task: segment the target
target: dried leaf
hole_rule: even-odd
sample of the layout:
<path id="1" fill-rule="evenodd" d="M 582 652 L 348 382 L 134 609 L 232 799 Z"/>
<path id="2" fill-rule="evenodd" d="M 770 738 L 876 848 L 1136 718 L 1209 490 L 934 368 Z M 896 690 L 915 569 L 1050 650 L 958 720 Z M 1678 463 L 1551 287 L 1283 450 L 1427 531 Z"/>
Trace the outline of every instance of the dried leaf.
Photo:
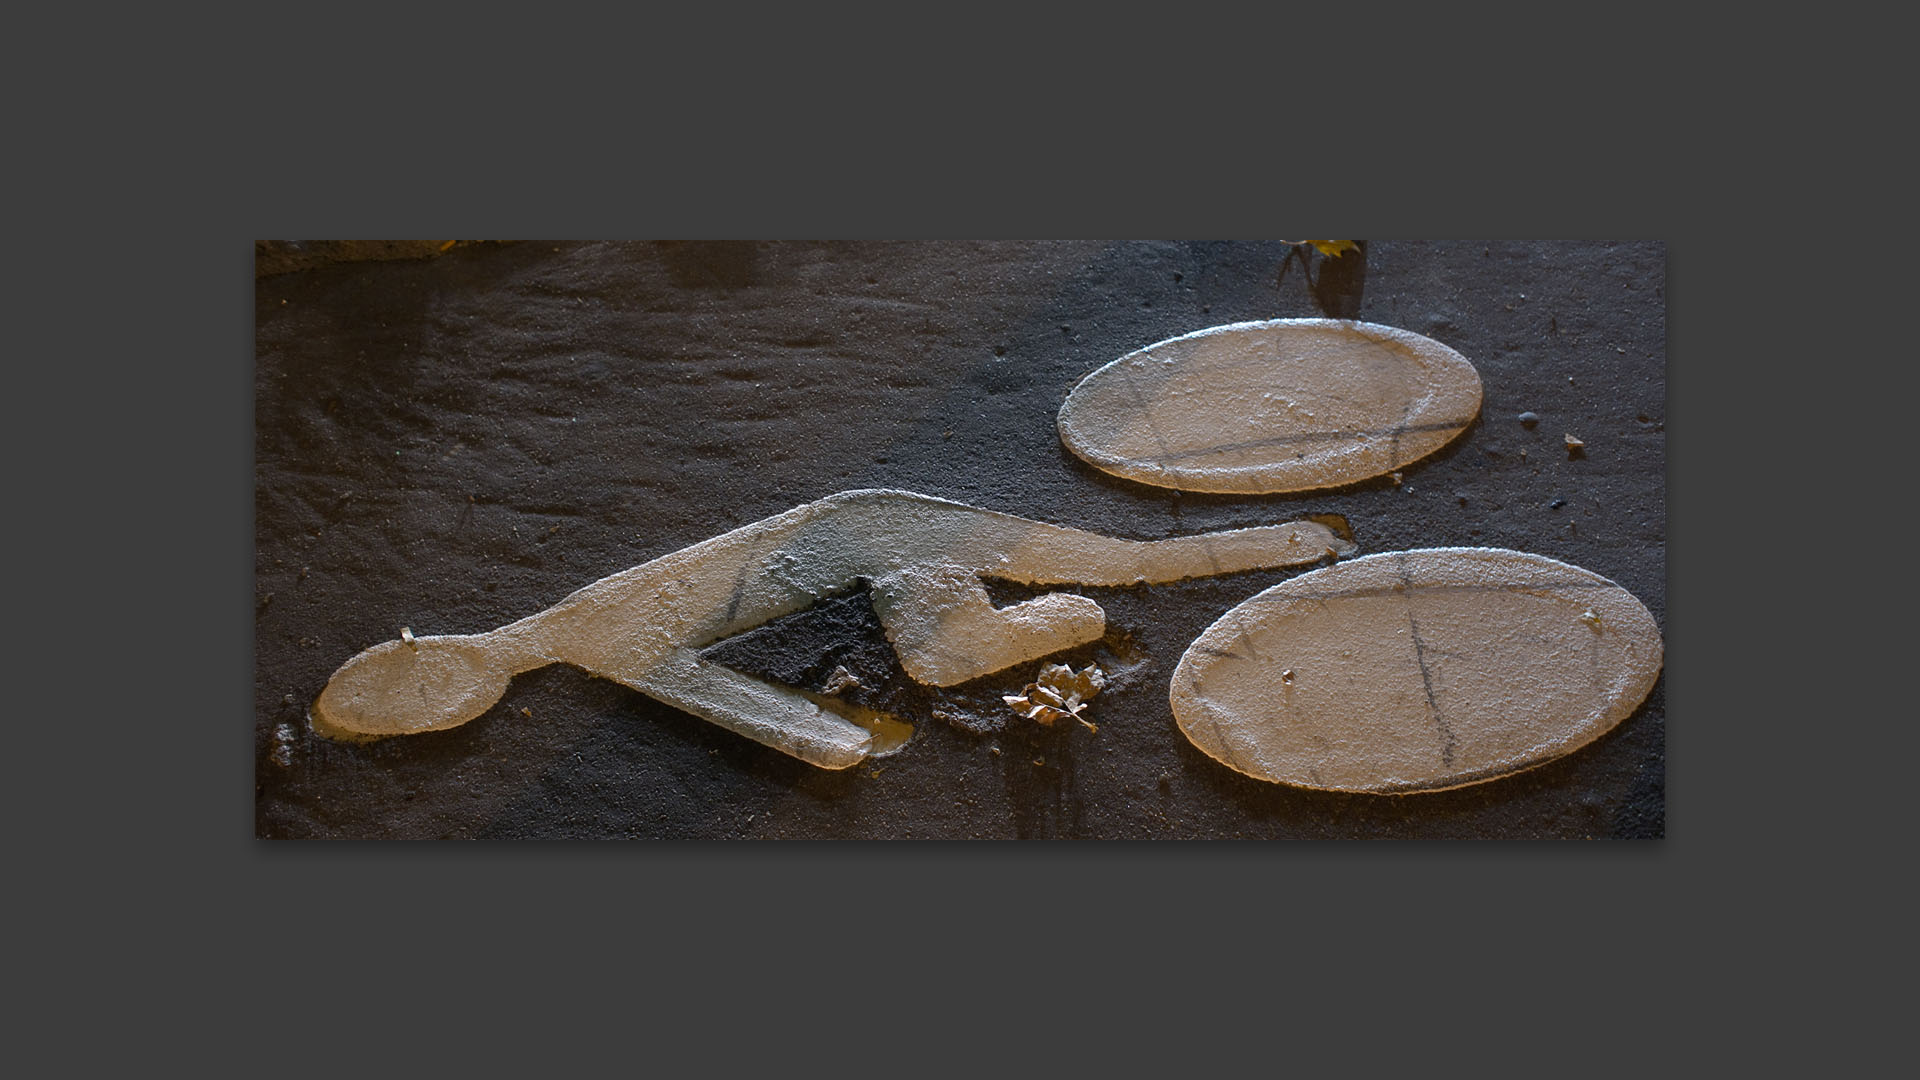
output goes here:
<path id="1" fill-rule="evenodd" d="M 1093 731 L 1098 728 L 1080 715 L 1087 705 L 1106 685 L 1105 673 L 1096 665 L 1090 665 L 1077 674 L 1067 665 L 1052 664 L 1043 667 L 1036 681 L 1027 685 L 1020 695 L 1003 695 L 1003 701 L 1018 714 L 1046 726 L 1066 717 L 1074 718 Z"/>

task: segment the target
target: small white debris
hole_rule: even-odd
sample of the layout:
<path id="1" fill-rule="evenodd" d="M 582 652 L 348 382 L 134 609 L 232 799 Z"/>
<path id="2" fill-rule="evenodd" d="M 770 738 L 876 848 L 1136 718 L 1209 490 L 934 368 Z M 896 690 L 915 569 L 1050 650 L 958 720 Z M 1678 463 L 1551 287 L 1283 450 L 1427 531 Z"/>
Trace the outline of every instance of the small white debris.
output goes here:
<path id="1" fill-rule="evenodd" d="M 1570 452 L 1581 449 L 1585 446 L 1584 441 L 1571 434 L 1565 434 L 1564 439 L 1566 447 Z"/>
<path id="2" fill-rule="evenodd" d="M 838 695 L 849 689 L 861 688 L 862 684 L 843 664 L 835 668 L 823 686 L 821 692 L 828 695 Z"/>
<path id="3" fill-rule="evenodd" d="M 270 758 L 275 765 L 284 768 L 290 767 L 292 762 L 292 752 L 295 736 L 293 727 L 287 723 L 282 723 L 276 726 Z"/>

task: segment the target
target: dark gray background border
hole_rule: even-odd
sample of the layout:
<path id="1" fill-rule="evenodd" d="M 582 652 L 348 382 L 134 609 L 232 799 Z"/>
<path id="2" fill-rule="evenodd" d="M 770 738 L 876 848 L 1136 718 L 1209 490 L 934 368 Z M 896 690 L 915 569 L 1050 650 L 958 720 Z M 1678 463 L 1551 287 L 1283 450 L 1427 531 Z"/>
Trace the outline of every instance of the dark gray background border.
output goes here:
<path id="1" fill-rule="evenodd" d="M 47 526 L 73 580 L 26 581 L 35 611 L 79 590 L 87 600 L 52 618 L 50 639 L 99 641 L 99 627 L 131 616 L 143 654 L 93 652 L 29 696 L 28 722 L 57 732 L 22 736 L 15 771 L 48 759 L 67 766 L 26 777 L 14 799 L 58 820 L 34 848 L 57 873 L 43 904 L 63 936 L 101 948 L 155 992 L 201 948 L 236 1026 L 269 1020 L 298 1036 L 313 1002 L 353 993 L 372 972 L 421 971 L 428 987 L 471 980 L 541 986 L 570 1001 L 607 989 L 669 1001 L 712 1001 L 738 989 L 741 972 L 783 972 L 777 983 L 890 994 L 888 979 L 947 973 L 914 1007 L 921 1017 L 970 1004 L 993 1014 L 977 1031 L 1030 1016 L 1036 975 L 1121 988 L 1204 984 L 1209 997 L 1283 978 L 1335 997 L 1439 976 L 1516 993 L 1575 979 L 1579 1012 L 1611 998 L 1634 1035 L 1669 1026 L 1682 993 L 1749 944 L 1757 885 L 1773 911 L 1821 885 L 1767 868 L 1830 829 L 1805 813 L 1820 793 L 1776 790 L 1793 762 L 1787 704 L 1749 660 L 1753 583 L 1789 572 L 1738 529 L 1756 505 L 1808 490 L 1780 471 L 1759 478 L 1745 450 L 1772 407 L 1761 386 L 1797 358 L 1782 345 L 1783 237 L 1764 215 L 1743 216 L 1678 126 L 1631 139 L 1619 123 L 1588 130 L 1551 117 L 1571 142 L 1525 159 L 1465 116 L 1446 120 L 1483 167 L 1455 174 L 1385 170 L 1390 153 L 1302 152 L 1293 134 L 1238 159 L 1196 168 L 1192 151 L 1225 132 L 1154 126 L 1101 155 L 1067 134 L 1116 134 L 1117 121 L 1022 132 L 1001 146 L 957 148 L 930 135 L 877 152 L 846 130 L 791 163 L 795 145 L 757 144 L 729 123 L 749 103 L 742 89 L 691 109 L 704 123 L 649 124 L 645 109 L 614 131 L 507 121 L 504 136 L 468 113 L 464 129 L 346 124 L 427 79 L 397 85 L 312 85 L 231 107 L 232 125 L 181 148 L 142 144 L 151 160 L 191 160 L 140 195 L 111 243 L 62 248 L 40 271 L 83 286 L 60 339 L 28 346 L 57 357 L 55 410 L 88 412 L 79 432 L 43 426 L 43 444 L 78 462 L 81 479 L 62 491 L 30 478 L 25 493 L 71 514 Z M 1327 235 L 1629 237 L 1668 242 L 1669 422 L 1668 840 L 1639 844 L 1141 845 L 297 845 L 253 840 L 251 797 L 251 240 L 265 236 L 616 235 L 641 237 L 1274 235 L 1309 231 Z M 623 101 L 686 100 L 695 75 L 685 63 L 618 87 Z M 905 101 L 862 118 L 875 130 L 931 127 Z M 1616 92 L 1609 106 L 1639 118 L 1660 105 L 1649 88 Z M 1521 100 L 1496 126 L 1507 133 L 1549 116 Z M 840 948 L 800 944 L 809 925 L 845 930 Z M 1089 1018 L 1070 993 L 1049 1022 L 1065 1029 Z M 556 55 L 530 65 L 561 72 L 576 60 Z"/>

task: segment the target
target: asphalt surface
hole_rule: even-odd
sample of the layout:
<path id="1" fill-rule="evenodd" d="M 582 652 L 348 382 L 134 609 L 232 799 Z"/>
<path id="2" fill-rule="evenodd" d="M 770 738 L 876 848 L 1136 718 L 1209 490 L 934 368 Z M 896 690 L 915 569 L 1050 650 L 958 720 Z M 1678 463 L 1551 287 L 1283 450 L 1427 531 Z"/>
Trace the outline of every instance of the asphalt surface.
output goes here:
<path id="1" fill-rule="evenodd" d="M 1289 262 L 1284 242 L 1239 243 L 474 243 L 380 247 L 263 245 L 256 280 L 256 833 L 262 837 L 1657 837 L 1664 834 L 1664 677 L 1631 718 L 1591 746 L 1535 770 L 1458 790 L 1405 796 L 1334 795 L 1265 783 L 1231 772 L 1186 742 L 1169 712 L 1167 682 L 1185 647 L 1230 606 L 1301 571 L 1257 572 L 1163 586 L 1080 590 L 1106 607 L 1110 635 L 1061 659 L 1102 663 L 1114 680 L 1088 714 L 1099 726 L 1032 724 L 997 706 L 1034 676 L 1020 669 L 940 692 L 902 674 L 858 590 L 716 647 L 716 659 L 810 689 L 844 666 L 859 678 L 858 696 L 913 721 L 917 734 L 901 752 L 840 773 L 820 770 L 612 683 L 560 665 L 521 676 L 487 715 L 456 729 L 359 745 L 331 742 L 308 729 L 305 710 L 341 662 L 409 626 L 416 634 L 483 632 L 540 610 L 599 578 L 842 489 L 895 487 L 1140 540 L 1338 513 L 1365 553 L 1440 546 L 1502 546 L 1571 562 L 1622 584 L 1666 627 L 1664 247 L 1658 243 L 1369 242 L 1361 254 Z M 1320 494 L 1250 497 L 1182 494 L 1107 477 L 1062 449 L 1053 416 L 1076 381 L 1123 353 L 1194 329 L 1244 320 L 1324 313 L 1400 326 L 1448 343 L 1476 365 L 1486 390 L 1480 421 L 1440 453 L 1387 477 Z"/>

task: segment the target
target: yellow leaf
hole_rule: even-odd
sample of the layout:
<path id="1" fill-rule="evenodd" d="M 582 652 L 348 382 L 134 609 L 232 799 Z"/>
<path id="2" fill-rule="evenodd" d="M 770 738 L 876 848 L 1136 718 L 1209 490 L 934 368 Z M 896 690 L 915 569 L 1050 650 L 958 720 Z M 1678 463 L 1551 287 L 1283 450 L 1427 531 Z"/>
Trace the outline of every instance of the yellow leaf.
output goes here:
<path id="1" fill-rule="evenodd" d="M 1317 240 L 1309 242 L 1323 255 L 1330 258 L 1338 257 L 1348 250 L 1358 250 L 1356 243 L 1349 240 Z"/>

